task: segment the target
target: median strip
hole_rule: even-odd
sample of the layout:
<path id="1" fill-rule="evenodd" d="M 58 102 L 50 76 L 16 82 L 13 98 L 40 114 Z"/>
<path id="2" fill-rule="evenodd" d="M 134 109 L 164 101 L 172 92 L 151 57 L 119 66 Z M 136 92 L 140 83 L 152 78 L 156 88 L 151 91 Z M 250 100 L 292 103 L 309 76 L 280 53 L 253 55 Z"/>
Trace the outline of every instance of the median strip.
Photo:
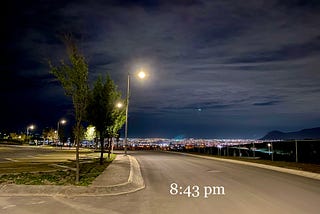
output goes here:
<path id="1" fill-rule="evenodd" d="M 92 185 L 87 182 L 85 186 L 66 185 L 66 183 L 59 185 L 52 185 L 48 183 L 50 185 L 27 185 L 5 184 L 0 185 L 0 196 L 13 196 L 11 195 L 20 196 L 82 196 L 102 196 L 115 195 L 126 194 L 137 191 L 143 189 L 145 185 L 141 174 L 140 167 L 137 161 L 134 157 L 127 155 L 129 156 L 118 155 L 115 163 L 111 165 L 114 171 L 118 171 L 119 167 L 122 167 L 123 165 L 116 162 L 121 159 L 127 167 L 122 172 L 125 176 L 121 175 L 126 180 L 115 180 L 115 183 L 112 184 L 103 178 L 101 183 L 96 183 L 96 186 Z M 103 173 L 110 178 L 110 177 L 115 176 L 112 171 L 108 171 L 106 168 Z M 70 173 L 72 171 L 68 169 L 66 172 Z M 90 172 L 85 172 L 86 175 L 90 174 Z M 60 169 L 59 173 L 64 174 Z M 58 167 L 62 167 L 58 163 Z M 43 175 L 47 176 L 45 173 Z M 65 167 L 69 167 L 68 165 Z M 56 180 L 58 179 L 54 178 Z"/>

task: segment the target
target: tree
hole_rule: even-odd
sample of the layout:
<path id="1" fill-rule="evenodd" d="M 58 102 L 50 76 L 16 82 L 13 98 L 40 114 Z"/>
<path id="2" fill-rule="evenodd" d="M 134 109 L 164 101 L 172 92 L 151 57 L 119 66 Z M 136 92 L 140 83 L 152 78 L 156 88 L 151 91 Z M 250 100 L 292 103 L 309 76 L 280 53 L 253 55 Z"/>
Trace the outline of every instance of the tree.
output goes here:
<path id="1" fill-rule="evenodd" d="M 114 108 L 114 110 L 112 114 L 112 119 L 113 123 L 109 126 L 107 127 L 108 133 L 108 158 L 110 158 L 111 150 L 113 146 L 113 139 L 119 137 L 119 132 L 126 120 L 125 112 L 125 108 Z"/>
<path id="2" fill-rule="evenodd" d="M 86 130 L 85 135 L 86 136 L 84 136 L 86 140 L 93 141 L 96 137 L 96 131 L 94 126 L 90 125 L 89 125 Z"/>
<path id="3" fill-rule="evenodd" d="M 70 64 L 66 64 L 62 59 L 59 66 L 54 66 L 49 60 L 50 71 L 58 80 L 61 84 L 65 91 L 66 95 L 71 97 L 74 109 L 76 123 L 73 130 L 74 132 L 76 148 L 76 183 L 80 182 L 79 181 L 79 149 L 80 141 L 83 135 L 83 128 L 81 123 L 84 119 L 87 102 L 88 86 L 88 65 L 86 61 L 84 55 L 80 54 L 72 37 L 68 35 L 64 36 L 64 41 L 66 46 L 69 63 Z"/>
<path id="4" fill-rule="evenodd" d="M 100 75 L 94 85 L 93 89 L 90 92 L 88 100 L 87 113 L 87 118 L 90 123 L 95 126 L 100 139 L 100 145 L 101 151 L 100 160 L 100 164 L 103 164 L 104 142 L 105 138 L 108 138 L 109 134 L 108 131 L 108 127 L 114 125 L 115 120 L 114 114 L 116 106 L 116 101 L 120 99 L 121 93 L 117 89 L 117 87 L 112 80 L 109 75 L 107 75 L 105 81 Z"/>
<path id="5" fill-rule="evenodd" d="M 57 133 L 54 132 L 56 131 L 52 128 L 48 128 L 48 127 L 44 129 L 42 133 L 42 134 L 46 140 L 51 141 L 52 141 L 57 138 L 56 135 L 57 137 Z"/>

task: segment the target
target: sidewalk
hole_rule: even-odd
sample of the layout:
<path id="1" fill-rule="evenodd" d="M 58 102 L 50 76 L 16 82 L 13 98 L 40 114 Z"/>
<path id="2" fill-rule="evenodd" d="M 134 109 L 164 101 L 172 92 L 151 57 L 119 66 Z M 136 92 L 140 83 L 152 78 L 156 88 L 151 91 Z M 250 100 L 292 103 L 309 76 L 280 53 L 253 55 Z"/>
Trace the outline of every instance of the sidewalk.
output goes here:
<path id="1" fill-rule="evenodd" d="M 136 159 L 129 155 L 125 156 L 121 154 L 118 154 L 115 160 L 107 167 L 105 171 L 96 178 L 91 185 L 87 187 L 81 186 L 69 186 L 47 185 L 17 185 L 13 184 L 5 185 L 0 185 L 0 196 L 64 196 L 68 197 L 81 196 L 99 196 L 116 195 L 125 194 L 137 191 L 143 189 L 145 186 L 144 181 L 141 174 L 140 167 Z"/>
<path id="2" fill-rule="evenodd" d="M 239 164 L 251 166 L 258 167 L 275 171 L 291 174 L 309 178 L 313 179 L 320 180 L 320 174 L 318 173 L 309 172 L 300 170 L 286 168 L 275 166 L 268 165 L 243 161 L 238 160 L 226 159 L 219 158 L 208 156 L 194 154 L 179 152 L 172 152 L 172 153 L 189 156 L 206 159 L 208 159 L 226 162 Z"/>

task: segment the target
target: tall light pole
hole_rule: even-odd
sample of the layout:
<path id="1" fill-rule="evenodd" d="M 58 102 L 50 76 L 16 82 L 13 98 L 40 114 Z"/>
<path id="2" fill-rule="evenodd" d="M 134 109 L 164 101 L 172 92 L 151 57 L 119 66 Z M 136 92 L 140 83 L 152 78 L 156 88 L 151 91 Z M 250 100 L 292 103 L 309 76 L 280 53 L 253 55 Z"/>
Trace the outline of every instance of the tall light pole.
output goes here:
<path id="1" fill-rule="evenodd" d="M 272 143 L 268 143 L 269 152 L 269 156 L 271 153 L 271 159 L 273 162 L 273 147 Z"/>
<path id="2" fill-rule="evenodd" d="M 27 126 L 27 131 L 26 129 L 27 133 L 27 141 L 28 139 L 29 132 L 30 128 L 32 130 L 36 127 L 33 125 L 29 125 L 31 126 Z"/>
<path id="3" fill-rule="evenodd" d="M 63 120 L 59 120 L 57 123 L 57 137 L 58 143 L 60 141 L 59 134 L 59 126 L 60 122 L 62 125 L 66 123 L 66 120 L 62 119 Z"/>
<path id="4" fill-rule="evenodd" d="M 128 114 L 129 104 L 130 88 L 130 75 L 128 72 L 127 81 L 127 87 L 126 102 L 126 114 L 125 129 L 125 140 L 124 147 L 125 155 L 127 155 L 127 142 L 128 126 Z"/>
<path id="5" fill-rule="evenodd" d="M 296 139 L 295 141 L 295 159 L 298 164 L 298 143 Z"/>
<path id="6" fill-rule="evenodd" d="M 124 147 L 125 155 L 127 155 L 127 149 L 128 141 L 127 136 L 128 138 L 128 116 L 129 108 L 130 92 L 130 73 L 128 73 L 127 80 L 127 86 L 126 103 L 126 113 L 125 130 L 125 142 Z M 144 79 L 146 76 L 145 72 L 141 70 L 138 74 L 138 76 L 140 79 Z"/>

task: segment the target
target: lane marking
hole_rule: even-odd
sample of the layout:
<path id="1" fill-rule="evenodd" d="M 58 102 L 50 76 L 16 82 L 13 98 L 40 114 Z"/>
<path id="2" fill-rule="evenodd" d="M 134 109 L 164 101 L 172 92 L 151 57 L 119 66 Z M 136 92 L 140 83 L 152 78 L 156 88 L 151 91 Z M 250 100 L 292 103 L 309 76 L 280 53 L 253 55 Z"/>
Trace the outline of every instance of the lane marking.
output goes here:
<path id="1" fill-rule="evenodd" d="M 206 172 L 213 173 L 220 173 L 222 171 L 216 170 L 209 170 Z"/>
<path id="2" fill-rule="evenodd" d="M 10 158 L 3 158 L 6 160 L 14 162 L 20 162 L 18 160 Z"/>
<path id="3" fill-rule="evenodd" d="M 11 204 L 13 205 L 7 205 L 2 208 L 2 209 L 6 209 L 14 207 L 16 207 L 16 205 Z"/>
<path id="4" fill-rule="evenodd" d="M 29 203 L 32 205 L 36 205 L 45 203 L 45 201 L 38 201 L 40 202 L 35 202 Z"/>

